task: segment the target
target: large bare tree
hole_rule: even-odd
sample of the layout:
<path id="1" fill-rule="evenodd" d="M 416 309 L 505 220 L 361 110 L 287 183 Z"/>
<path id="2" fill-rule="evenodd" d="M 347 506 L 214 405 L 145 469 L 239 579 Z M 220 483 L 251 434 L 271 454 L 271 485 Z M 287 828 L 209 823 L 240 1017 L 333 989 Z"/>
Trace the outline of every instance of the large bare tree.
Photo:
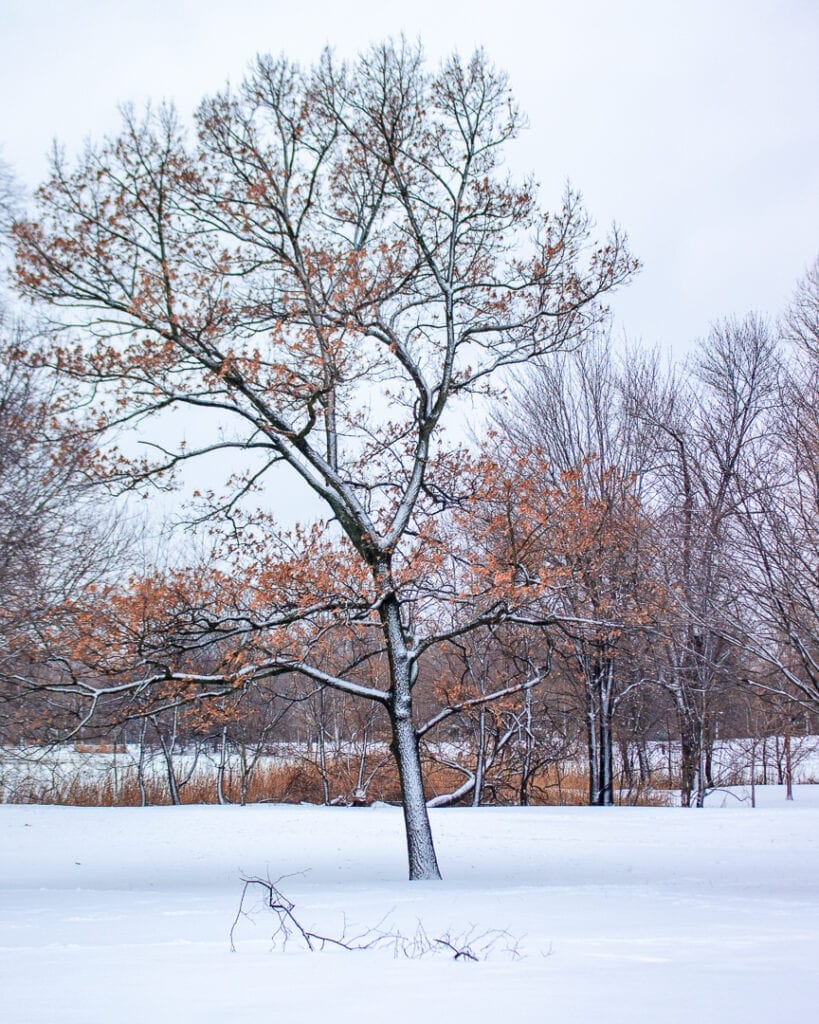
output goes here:
<path id="1" fill-rule="evenodd" d="M 411 700 L 423 643 L 415 636 L 396 574 L 424 511 L 439 511 L 448 496 L 436 484 L 437 467 L 446 462 L 440 432 L 446 411 L 459 397 L 479 391 L 496 371 L 574 342 L 601 316 L 599 298 L 629 277 L 635 266 L 618 231 L 597 245 L 577 195 L 568 191 L 557 215 L 541 212 L 532 181 L 515 182 L 504 170 L 504 150 L 524 126 L 506 80 L 481 53 L 428 70 L 418 47 L 402 42 L 378 45 L 347 65 L 328 52 L 306 70 L 283 59 L 259 58 L 241 87 L 206 100 L 196 113 L 196 142 L 190 145 L 173 110 L 126 116 L 121 134 L 88 148 L 72 169 L 57 152 L 49 179 L 38 193 L 36 219 L 17 225 L 18 278 L 23 294 L 50 304 L 55 325 L 75 332 L 50 353 L 53 366 L 93 393 L 99 429 L 104 436 L 176 407 L 211 414 L 194 418 L 196 437 L 185 446 L 167 440 L 156 459 L 109 462 L 110 474 L 132 484 L 191 460 L 228 451 L 236 473 L 221 507 L 231 510 L 245 493 L 283 463 L 322 501 L 371 581 L 366 611 L 380 631 L 388 670 L 380 686 L 323 671 L 307 659 L 272 657 L 246 669 L 260 674 L 289 670 L 382 705 L 389 716 L 403 795 L 411 879 L 439 876 L 424 799 Z M 287 609 L 270 609 L 264 617 L 265 628 L 289 618 Z M 174 678 L 174 665 L 166 664 L 159 677 Z"/>

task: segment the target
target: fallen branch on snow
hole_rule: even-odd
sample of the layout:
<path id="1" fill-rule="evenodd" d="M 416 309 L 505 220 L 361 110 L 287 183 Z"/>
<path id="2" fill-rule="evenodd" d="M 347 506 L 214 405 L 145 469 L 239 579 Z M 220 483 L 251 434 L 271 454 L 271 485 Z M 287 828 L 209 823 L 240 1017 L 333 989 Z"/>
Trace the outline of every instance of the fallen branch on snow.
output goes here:
<path id="1" fill-rule="evenodd" d="M 276 928 L 272 936 L 274 947 L 279 946 L 282 950 L 294 939 L 309 951 L 320 951 L 330 946 L 352 951 L 380 949 L 390 950 L 396 958 L 419 959 L 427 955 L 445 952 L 455 960 L 480 961 L 499 955 L 515 960 L 520 959 L 519 939 L 501 928 L 480 932 L 473 927 L 463 933 L 454 934 L 450 931 L 436 937 L 430 936 L 419 921 L 414 933 L 408 936 L 396 930 L 384 929 L 383 922 L 358 934 L 347 935 L 346 923 L 340 936 L 323 935 L 303 925 L 295 914 L 295 904 L 277 887 L 281 879 L 274 881 L 257 877 L 242 878 L 243 888 L 236 916 L 230 930 L 230 949 L 236 953 L 235 931 L 242 917 L 253 920 L 252 913 L 246 910 L 246 902 L 250 889 L 261 888 L 265 895 L 265 906 L 272 911 L 276 922 Z"/>

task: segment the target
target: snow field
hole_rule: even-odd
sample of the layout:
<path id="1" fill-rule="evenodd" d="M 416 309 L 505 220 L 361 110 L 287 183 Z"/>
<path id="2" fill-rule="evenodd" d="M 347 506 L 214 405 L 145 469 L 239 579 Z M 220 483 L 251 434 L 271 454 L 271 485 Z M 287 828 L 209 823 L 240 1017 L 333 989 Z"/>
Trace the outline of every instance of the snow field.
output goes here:
<path id="1" fill-rule="evenodd" d="M 444 883 L 407 883 L 401 811 L 390 807 L 351 809 L 277 805 L 229 807 L 82 808 L 4 805 L 0 809 L 0 1017 L 9 1024 L 58 1024 L 260 1022 L 488 1022 L 747 1022 L 813 1018 L 819 989 L 819 787 L 798 787 L 792 805 L 778 786 L 758 790 L 755 811 L 723 793 L 726 807 L 710 806 L 703 811 L 660 808 L 488 808 L 432 811 Z M 228 935 L 240 899 L 242 875 L 287 876 L 280 884 L 303 923 L 332 935 L 383 925 L 411 935 L 420 921 L 429 935 L 504 928 L 516 936 L 520 960 L 499 954 L 482 963 L 457 962 L 441 954 L 417 960 L 395 959 L 388 950 L 307 952 L 292 942 L 284 952 L 271 949 L 275 921 L 262 907 L 236 927 L 237 953 L 230 953 Z"/>

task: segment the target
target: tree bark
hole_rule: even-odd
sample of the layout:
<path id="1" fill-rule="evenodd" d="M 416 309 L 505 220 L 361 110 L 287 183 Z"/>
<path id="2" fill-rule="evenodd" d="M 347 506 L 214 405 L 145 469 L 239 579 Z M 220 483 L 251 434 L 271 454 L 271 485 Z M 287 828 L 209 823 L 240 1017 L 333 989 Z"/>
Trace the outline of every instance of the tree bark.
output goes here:
<path id="1" fill-rule="evenodd" d="M 228 801 L 225 794 L 224 782 L 227 763 L 227 725 L 222 726 L 220 741 L 220 759 L 217 771 L 217 797 L 219 805 L 225 805 Z"/>
<path id="2" fill-rule="evenodd" d="M 527 690 L 525 695 L 524 714 L 524 734 L 525 738 L 524 745 L 524 754 L 522 763 L 519 796 L 520 806 L 528 806 L 530 802 L 530 791 L 531 765 L 533 746 L 532 717 L 532 697 L 531 690 Z"/>
<path id="3" fill-rule="evenodd" d="M 599 719 L 599 751 L 600 763 L 598 784 L 599 788 L 596 803 L 600 806 L 613 806 L 613 740 L 612 736 L 613 704 L 613 665 L 610 658 L 604 658 L 596 665 L 600 706 Z"/>
<path id="4" fill-rule="evenodd" d="M 429 818 L 424 795 L 417 736 L 409 716 L 406 712 L 391 710 L 393 740 L 392 747 L 398 769 L 407 839 L 409 876 L 410 880 L 437 880 L 441 877 L 433 842 Z"/>
<path id="5" fill-rule="evenodd" d="M 598 726 L 598 713 L 593 695 L 589 694 L 586 712 L 588 763 L 589 785 L 589 805 L 593 806 L 597 804 L 600 790 L 600 781 L 599 772 L 600 764 Z"/>
<path id="6" fill-rule="evenodd" d="M 786 800 L 793 801 L 792 761 L 791 754 L 791 739 L 790 732 L 787 732 L 784 742 L 785 746 L 785 771 L 786 793 Z"/>
<path id="7" fill-rule="evenodd" d="M 380 608 L 380 614 L 387 644 L 392 687 L 387 707 L 392 728 L 392 748 L 398 769 L 407 839 L 409 875 L 410 880 L 436 880 L 441 878 L 436 856 L 424 793 L 418 739 L 412 720 L 412 687 L 415 666 L 411 659 L 400 616 L 400 606 L 394 593 L 383 598 Z"/>
<path id="8" fill-rule="evenodd" d="M 473 791 L 472 806 L 479 807 L 481 803 L 485 770 L 486 721 L 486 711 L 485 706 L 481 706 L 479 714 L 479 733 L 477 759 L 475 777 L 475 783 Z"/>

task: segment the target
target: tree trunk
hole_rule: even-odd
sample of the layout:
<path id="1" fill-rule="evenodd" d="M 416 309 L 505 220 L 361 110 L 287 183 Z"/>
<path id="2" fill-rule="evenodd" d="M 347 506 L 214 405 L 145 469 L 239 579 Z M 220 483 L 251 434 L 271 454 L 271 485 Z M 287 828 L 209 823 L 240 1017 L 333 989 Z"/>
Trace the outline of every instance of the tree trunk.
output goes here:
<path id="1" fill-rule="evenodd" d="M 714 789 L 713 774 L 713 758 L 716 739 L 709 730 L 704 733 L 703 743 L 704 747 L 704 786 L 708 789 Z"/>
<path id="2" fill-rule="evenodd" d="M 698 740 L 698 730 L 695 716 L 690 711 L 681 700 L 678 705 L 678 718 L 680 737 L 680 786 L 681 806 L 690 807 L 695 794 L 698 789 L 698 777 L 700 746 Z"/>
<path id="3" fill-rule="evenodd" d="M 792 765 L 791 752 L 791 738 L 790 733 L 787 733 L 784 740 L 786 794 L 786 800 L 793 801 Z"/>
<path id="4" fill-rule="evenodd" d="M 120 792 L 117 756 L 117 748 L 118 744 L 115 739 L 113 749 L 111 775 L 112 785 L 112 801 L 114 806 L 119 805 L 119 794 Z"/>
<path id="5" fill-rule="evenodd" d="M 704 734 L 701 729 L 699 737 L 699 746 L 696 779 L 696 791 L 695 806 L 700 809 L 704 807 L 707 784 L 706 777 L 706 750 Z"/>
<path id="6" fill-rule="evenodd" d="M 220 745 L 220 759 L 217 771 L 217 797 L 219 805 L 224 805 L 228 802 L 225 795 L 224 782 L 227 759 L 227 726 L 223 725 L 221 732 Z"/>
<path id="7" fill-rule="evenodd" d="M 239 745 L 240 773 L 240 805 L 245 807 L 247 799 L 251 773 L 248 766 L 247 744 L 242 741 Z"/>
<path id="8" fill-rule="evenodd" d="M 166 769 L 166 774 L 168 782 L 169 794 L 172 805 L 177 806 L 181 804 L 181 799 L 173 762 L 173 755 L 166 743 L 163 736 L 160 733 L 160 742 Z"/>
<path id="9" fill-rule="evenodd" d="M 356 784 L 353 794 L 352 801 L 354 806 L 365 806 L 367 802 L 367 787 L 365 784 L 365 774 L 368 745 L 368 728 L 365 726 L 362 731 L 362 740 Z"/>
<path id="10" fill-rule="evenodd" d="M 586 712 L 589 783 L 589 804 L 593 806 L 597 804 L 600 790 L 599 766 L 600 768 L 599 744 L 596 703 L 592 694 L 589 694 Z"/>
<path id="11" fill-rule="evenodd" d="M 645 734 L 642 732 L 636 740 L 640 782 L 643 786 L 652 780 L 652 769 L 650 759 L 648 755 L 646 743 Z"/>
<path id="12" fill-rule="evenodd" d="M 417 736 L 408 713 L 391 710 L 393 740 L 392 747 L 398 768 L 407 840 L 409 875 L 410 880 L 435 880 L 441 877 L 435 852 L 424 794 Z"/>
<path id="13" fill-rule="evenodd" d="M 528 806 L 530 802 L 530 790 L 531 764 L 533 748 L 532 715 L 532 697 L 531 690 L 527 690 L 525 694 L 524 712 L 525 716 L 524 723 L 524 755 L 521 770 L 519 797 L 520 806 Z"/>
<path id="14" fill-rule="evenodd" d="M 140 796 L 140 806 L 145 807 L 147 804 L 147 792 L 145 784 L 145 745 L 147 725 L 147 719 L 143 719 L 139 741 L 139 754 L 137 768 L 137 779 Z"/>
<path id="15" fill-rule="evenodd" d="M 418 740 L 412 720 L 412 687 L 415 665 L 411 660 L 400 617 L 400 608 L 396 595 L 390 594 L 383 599 L 379 610 L 388 649 L 391 680 L 391 696 L 387 706 L 393 733 L 392 748 L 398 769 L 407 840 L 409 875 L 410 880 L 432 880 L 441 878 L 434 847 L 423 785 Z"/>
<path id="16" fill-rule="evenodd" d="M 481 803 L 485 770 L 486 721 L 486 710 L 485 706 L 481 706 L 479 714 L 479 730 L 477 759 L 475 775 L 475 783 L 473 791 L 472 806 L 479 807 Z"/>
<path id="17" fill-rule="evenodd" d="M 627 736 L 622 736 L 619 743 L 621 769 L 619 787 L 621 791 L 620 802 L 631 805 L 635 787 L 635 767 L 634 762 L 635 752 L 634 745 Z M 625 799 L 621 792 L 625 789 Z"/>
<path id="18" fill-rule="evenodd" d="M 599 788 L 596 803 L 600 806 L 613 806 L 613 742 L 612 731 L 613 709 L 613 664 L 610 658 L 603 658 L 596 667 L 600 705 L 599 722 L 600 737 L 599 742 L 600 766 L 599 771 Z"/>
<path id="19" fill-rule="evenodd" d="M 324 689 L 321 688 L 318 696 L 319 710 L 317 728 L 318 747 L 319 757 L 319 766 L 321 778 L 323 802 L 325 806 L 330 806 L 331 798 L 326 753 L 326 731 Z"/>

